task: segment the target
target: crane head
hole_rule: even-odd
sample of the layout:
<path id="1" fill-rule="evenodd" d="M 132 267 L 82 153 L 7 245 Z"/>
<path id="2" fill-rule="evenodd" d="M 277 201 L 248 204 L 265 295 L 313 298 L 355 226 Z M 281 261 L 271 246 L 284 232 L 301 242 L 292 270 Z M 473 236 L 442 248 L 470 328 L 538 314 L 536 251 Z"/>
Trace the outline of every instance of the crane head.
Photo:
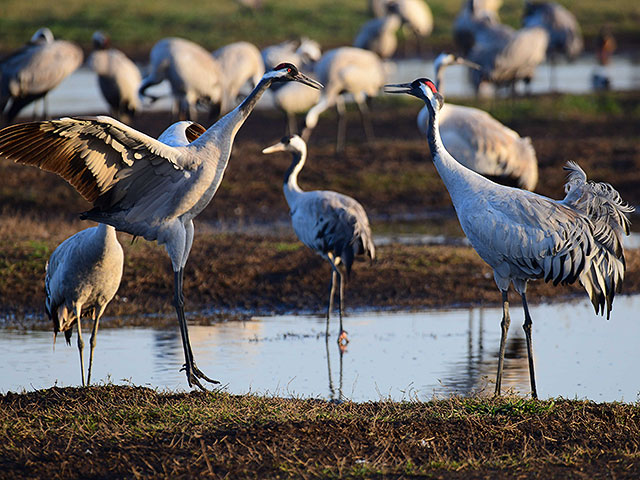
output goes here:
<path id="1" fill-rule="evenodd" d="M 295 153 L 301 153 L 306 151 L 306 144 L 302 138 L 297 135 L 290 135 L 282 138 L 280 142 L 264 149 L 262 151 L 263 154 L 267 154 L 284 151 L 287 151 Z"/>
<path id="2" fill-rule="evenodd" d="M 107 49 L 110 45 L 110 37 L 106 34 L 98 30 L 93 33 L 92 38 L 92 42 L 94 50 L 98 50 Z"/>
<path id="3" fill-rule="evenodd" d="M 432 106 L 435 113 L 441 108 L 444 103 L 444 98 L 438 91 L 434 82 L 426 78 L 419 78 L 410 83 L 400 84 L 393 84 L 385 85 L 385 93 L 403 94 L 407 94 L 421 99 L 427 104 Z"/>
<path id="4" fill-rule="evenodd" d="M 481 66 L 464 58 L 463 57 L 448 53 L 440 53 L 434 61 L 434 67 L 437 77 L 439 69 L 452 65 L 465 65 L 473 69 L 480 70 Z"/>
<path id="5" fill-rule="evenodd" d="M 300 72 L 296 66 L 290 63 L 285 62 L 278 65 L 270 72 L 266 73 L 275 81 L 296 81 L 316 89 L 324 88 L 322 84 L 316 81 Z"/>

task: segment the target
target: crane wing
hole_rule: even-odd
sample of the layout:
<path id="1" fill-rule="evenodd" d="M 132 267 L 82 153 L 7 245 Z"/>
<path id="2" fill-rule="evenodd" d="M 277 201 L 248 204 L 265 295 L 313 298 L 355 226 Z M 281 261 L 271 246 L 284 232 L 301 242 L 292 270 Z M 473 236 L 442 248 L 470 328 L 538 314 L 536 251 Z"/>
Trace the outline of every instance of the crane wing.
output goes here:
<path id="1" fill-rule="evenodd" d="M 64 118 L 57 120 L 12 125 L 0 131 L 0 156 L 56 173 L 70 183 L 84 198 L 100 207 L 111 206 L 123 198 L 134 183 L 144 190 L 157 187 L 163 177 L 165 182 L 175 183 L 184 177 L 183 170 L 192 167 L 181 162 L 180 151 L 106 116 Z M 145 192 L 137 191 L 133 195 L 142 196 Z M 161 177 L 153 180 L 152 176 Z"/>

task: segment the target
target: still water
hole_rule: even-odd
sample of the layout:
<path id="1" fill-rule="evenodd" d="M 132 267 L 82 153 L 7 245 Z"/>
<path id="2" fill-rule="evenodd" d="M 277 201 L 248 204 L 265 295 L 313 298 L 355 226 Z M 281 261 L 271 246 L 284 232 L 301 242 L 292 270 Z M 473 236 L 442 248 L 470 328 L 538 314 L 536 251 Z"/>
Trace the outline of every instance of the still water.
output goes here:
<path id="1" fill-rule="evenodd" d="M 284 316 L 255 318 L 246 322 L 229 322 L 189 328 L 197 365 L 207 374 L 221 381 L 226 391 L 238 394 L 251 392 L 277 396 L 331 399 L 343 398 L 359 401 L 387 399 L 429 399 L 453 394 L 492 393 L 497 364 L 501 310 L 495 308 L 442 310 L 414 313 L 361 313 L 349 315 L 344 322 L 352 341 L 342 356 L 335 341 L 336 324 L 332 324 L 333 335 L 327 344 L 324 338 L 324 318 L 310 316 Z M 588 301 L 557 304 L 543 304 L 532 308 L 539 397 L 587 398 L 597 401 L 637 401 L 640 390 L 640 323 L 638 319 L 640 296 L 618 296 L 610 322 L 595 315 Z M 187 390 L 184 374 L 179 372 L 183 356 L 177 325 L 172 331 L 147 328 L 106 329 L 99 332 L 93 371 L 93 381 L 141 385 L 177 390 Z M 37 331 L 21 332 L 6 330 L 0 335 L 0 350 L 4 359 L 0 364 L 0 392 L 78 385 L 80 381 L 75 333 L 70 348 L 59 338 L 54 352 L 51 332 Z M 522 332 L 522 311 L 514 296 L 512 300 L 512 322 L 506 356 L 503 389 L 523 394 L 528 392 L 526 349 Z"/>

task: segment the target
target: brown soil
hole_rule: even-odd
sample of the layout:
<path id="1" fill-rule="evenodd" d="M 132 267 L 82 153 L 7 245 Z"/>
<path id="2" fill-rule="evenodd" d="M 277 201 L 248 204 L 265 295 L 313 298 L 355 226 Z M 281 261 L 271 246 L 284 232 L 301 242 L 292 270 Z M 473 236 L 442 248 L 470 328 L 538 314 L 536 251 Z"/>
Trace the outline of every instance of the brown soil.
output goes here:
<path id="1" fill-rule="evenodd" d="M 283 120 L 277 112 L 255 111 L 239 133 L 225 178 L 214 200 L 197 219 L 195 243 L 186 269 L 185 290 L 188 309 L 194 312 L 265 313 L 289 311 L 323 311 L 330 279 L 328 266 L 296 240 L 288 225 L 288 211 L 281 190 L 281 178 L 290 160 L 289 155 L 261 155 L 261 149 L 277 141 L 283 133 Z M 437 221 L 431 223 L 431 232 L 461 235 L 448 195 L 429 159 L 426 143 L 417 133 L 415 117 L 419 104 L 374 106 L 377 140 L 372 144 L 363 143 L 357 113 L 350 112 L 347 150 L 337 156 L 334 150 L 335 120 L 332 114 L 323 117 L 310 142 L 310 157 L 299 181 L 304 189 L 331 189 L 351 194 L 365 205 L 375 229 L 394 231 L 384 220 L 408 214 L 423 216 L 437 212 Z M 0 203 L 3 213 L 0 229 L 0 310 L 6 313 L 38 313 L 42 312 L 44 264 L 52 250 L 65 238 L 87 224 L 78 221 L 76 214 L 90 207 L 69 185 L 51 173 L 0 161 Z M 415 308 L 498 303 L 499 297 L 490 270 L 471 248 L 456 246 L 406 246 L 395 244 L 378 248 L 378 260 L 373 264 L 358 262 L 347 290 L 347 308 Z M 611 182 L 631 205 L 640 205 L 640 145 L 637 141 L 640 126 L 621 115 L 578 118 L 515 118 L 509 125 L 533 139 L 540 165 L 539 193 L 557 198 L 562 197 L 564 177 L 561 167 L 569 159 L 578 161 L 592 179 Z M 161 248 L 142 240 L 130 245 L 130 236 L 120 236 L 126 250 L 125 274 L 118 298 L 108 307 L 107 316 L 156 312 L 171 314 L 172 277 L 167 256 Z M 533 302 L 556 296 L 579 295 L 581 287 L 557 287 L 534 281 L 529 298 Z M 629 251 L 624 293 L 640 293 L 640 252 Z M 136 126 L 155 137 L 171 121 L 167 113 L 147 113 L 137 120 Z M 636 109 L 640 101 L 638 94 L 627 94 L 626 102 Z M 274 219 L 286 228 L 272 226 Z"/>

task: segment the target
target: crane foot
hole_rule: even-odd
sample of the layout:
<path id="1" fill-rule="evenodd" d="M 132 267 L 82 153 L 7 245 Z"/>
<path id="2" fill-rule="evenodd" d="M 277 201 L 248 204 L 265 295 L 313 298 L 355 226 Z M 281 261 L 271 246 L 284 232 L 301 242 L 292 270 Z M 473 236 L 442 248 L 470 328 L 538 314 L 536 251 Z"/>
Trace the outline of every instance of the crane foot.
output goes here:
<path id="1" fill-rule="evenodd" d="M 220 382 L 216 380 L 211 379 L 207 376 L 193 363 L 189 366 L 185 363 L 179 371 L 186 371 L 187 380 L 190 387 L 196 386 L 205 391 L 208 390 L 201 384 L 200 379 L 201 379 L 213 384 L 219 384 Z"/>

